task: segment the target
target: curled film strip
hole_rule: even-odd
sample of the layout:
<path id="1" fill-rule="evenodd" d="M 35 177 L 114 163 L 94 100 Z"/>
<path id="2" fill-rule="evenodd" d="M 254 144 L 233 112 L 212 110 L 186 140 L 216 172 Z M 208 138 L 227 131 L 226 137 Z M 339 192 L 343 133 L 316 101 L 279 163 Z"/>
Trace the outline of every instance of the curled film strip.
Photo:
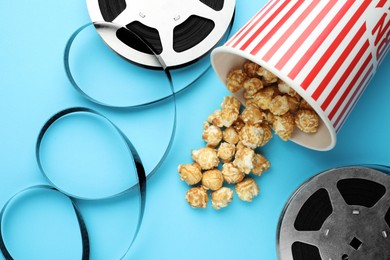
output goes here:
<path id="1" fill-rule="evenodd" d="M 332 169 L 319 174 L 300 186 L 290 198 L 281 215 L 278 226 L 277 243 L 280 260 L 320 260 L 337 259 L 341 260 L 380 259 L 390 259 L 390 167 L 370 165 L 368 166 L 355 166 Z"/>
<path id="2" fill-rule="evenodd" d="M 36 146 L 36 156 L 38 165 L 43 175 L 51 185 L 44 185 L 34 186 L 21 191 L 14 195 L 4 206 L 1 212 L 0 221 L 3 226 L 4 214 L 13 205 L 14 199 L 31 190 L 38 190 L 49 189 L 57 191 L 71 200 L 74 207 L 74 212 L 78 220 L 83 243 L 82 246 L 82 259 L 89 259 L 90 253 L 90 245 L 88 236 L 88 232 L 81 213 L 76 206 L 75 199 L 80 200 L 101 200 L 116 197 L 135 190 L 136 189 L 139 196 L 139 209 L 135 232 L 133 233 L 131 241 L 126 251 L 120 259 L 123 259 L 128 253 L 138 234 L 142 221 L 144 211 L 146 196 L 146 176 L 144 166 L 137 151 L 131 142 L 127 137 L 115 124 L 102 114 L 92 109 L 81 107 L 74 107 L 58 112 L 47 121 L 42 128 L 39 134 Z M 48 133 L 54 126 L 64 118 L 76 115 L 80 113 L 103 120 L 113 128 L 120 136 L 125 144 L 132 159 L 131 164 L 132 171 L 135 175 L 136 181 L 132 186 L 127 187 L 123 190 L 109 195 L 98 196 L 80 195 L 76 192 L 68 190 L 58 185 L 48 173 L 45 168 L 45 161 L 41 158 L 42 150 L 42 144 Z M 164 161 L 171 148 L 175 133 L 176 125 L 176 99 L 169 71 L 165 69 L 163 64 L 164 72 L 169 83 L 169 89 L 172 93 L 168 96 L 172 99 L 172 105 L 174 110 L 173 117 L 172 129 L 168 145 L 163 155 L 155 167 L 149 173 L 148 177 L 152 176 Z M 2 229 L 0 229 L 0 249 L 6 259 L 13 259 L 12 252 L 9 252 L 7 245 Z M 152 105 L 159 101 L 147 103 L 136 106 L 137 108 Z M 132 36 L 137 37 L 137 35 L 131 31 L 126 29 L 128 34 L 135 34 Z M 69 49 L 68 45 L 64 53 L 67 58 Z M 116 26 L 106 22 L 104 26 Z M 156 59 L 161 60 L 156 55 Z M 128 108 L 134 108 L 129 105 Z"/>
<path id="3" fill-rule="evenodd" d="M 161 1 L 103 0 L 87 0 L 87 6 L 92 22 L 99 22 L 104 21 L 114 23 L 127 28 L 135 32 L 151 45 L 154 53 L 158 54 L 165 61 L 167 68 L 175 68 L 190 64 L 205 55 L 222 39 L 233 19 L 235 7 L 235 0 L 192 0 L 188 1 L 172 0 Z M 103 39 L 113 50 L 126 59 L 146 67 L 157 68 L 162 66 L 153 59 L 153 54 L 135 41 L 126 35 L 122 35 L 122 29 L 108 33 L 97 28 L 99 33 Z"/>

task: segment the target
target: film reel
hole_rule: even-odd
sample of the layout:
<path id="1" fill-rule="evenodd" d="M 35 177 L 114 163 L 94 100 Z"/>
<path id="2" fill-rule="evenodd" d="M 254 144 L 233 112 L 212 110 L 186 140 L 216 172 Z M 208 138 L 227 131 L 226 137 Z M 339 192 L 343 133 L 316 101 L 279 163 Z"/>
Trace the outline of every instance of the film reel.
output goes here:
<path id="1" fill-rule="evenodd" d="M 111 22 L 127 28 L 139 35 L 147 43 L 153 47 L 153 52 L 161 57 L 168 68 L 177 68 L 194 62 L 210 51 L 224 36 L 232 22 L 235 8 L 235 0 L 200 0 L 182 1 L 178 0 L 160 1 L 101 0 L 87 0 L 87 5 L 92 22 Z M 143 46 L 138 44 L 136 40 L 123 33 L 124 28 L 113 31 L 108 34 L 97 29 L 99 34 L 109 47 L 124 58 L 137 64 L 152 68 L 158 68 L 162 66 L 155 61 L 153 53 Z"/>
<path id="2" fill-rule="evenodd" d="M 355 166 L 329 170 L 314 177 L 299 187 L 286 204 L 279 221 L 277 239 L 279 258 L 283 260 L 329 260 L 390 259 L 390 183 L 389 168 L 376 166 L 365 167 Z"/>

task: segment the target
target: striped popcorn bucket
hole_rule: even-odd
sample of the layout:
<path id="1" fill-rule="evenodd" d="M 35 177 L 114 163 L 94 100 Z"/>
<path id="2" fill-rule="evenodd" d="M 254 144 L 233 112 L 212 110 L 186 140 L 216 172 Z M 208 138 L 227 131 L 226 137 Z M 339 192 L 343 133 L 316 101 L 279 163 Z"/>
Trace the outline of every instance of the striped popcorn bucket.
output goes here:
<path id="1" fill-rule="evenodd" d="M 388 51 L 390 47 L 390 0 L 331 0 L 325 1 L 315 0 L 311 1 L 295 0 L 271 0 L 223 46 L 216 48 L 212 53 L 212 64 L 215 71 L 221 80 L 226 83 L 226 76 L 233 69 L 241 66 L 246 59 L 256 63 L 275 74 L 289 85 L 310 104 L 320 117 L 322 121 L 317 133 L 312 135 L 305 134 L 300 131 L 294 131 L 291 140 L 301 145 L 312 149 L 324 151 L 332 149 L 336 143 L 336 136 L 345 121 Z M 242 90 L 234 94 L 243 102 Z"/>

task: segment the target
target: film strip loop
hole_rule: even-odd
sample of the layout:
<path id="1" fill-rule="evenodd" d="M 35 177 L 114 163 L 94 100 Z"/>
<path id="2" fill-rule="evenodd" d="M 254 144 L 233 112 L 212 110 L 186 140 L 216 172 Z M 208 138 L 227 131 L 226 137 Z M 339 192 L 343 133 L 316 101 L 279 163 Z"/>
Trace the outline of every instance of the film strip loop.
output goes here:
<path id="1" fill-rule="evenodd" d="M 0 214 L 0 249 L 3 255 L 6 260 L 12 260 L 14 259 L 5 244 L 2 227 L 4 216 L 6 211 L 10 206 L 16 199 L 24 194 L 32 191 L 47 190 L 52 190 L 57 192 L 67 198 L 72 204 L 75 216 L 76 216 L 80 231 L 82 242 L 82 255 L 81 260 L 88 260 L 90 257 L 90 252 L 89 237 L 87 229 L 83 218 L 74 199 L 65 195 L 52 186 L 44 185 L 37 185 L 25 189 L 20 191 L 11 197 L 4 206 Z"/>
<path id="2" fill-rule="evenodd" d="M 117 197 L 123 195 L 127 192 L 137 189 L 140 199 L 138 218 L 135 231 L 128 247 L 126 251 L 120 259 L 122 259 L 127 255 L 139 232 L 141 226 L 144 213 L 146 198 L 146 179 L 154 175 L 164 161 L 170 150 L 175 136 L 177 115 L 176 110 L 176 98 L 170 73 L 166 68 L 165 63 L 160 57 L 156 56 L 161 65 L 169 83 L 169 90 L 171 94 L 164 98 L 141 104 L 126 106 L 126 108 L 141 108 L 156 104 L 171 98 L 172 106 L 174 111 L 173 115 L 172 126 L 169 142 L 162 157 L 154 168 L 146 176 L 145 168 L 137 151 L 132 143 L 127 137 L 112 121 L 102 114 L 92 109 L 84 107 L 79 107 L 69 108 L 61 111 L 52 116 L 43 126 L 38 136 L 35 152 L 38 166 L 41 172 L 50 185 L 33 186 L 19 192 L 9 199 L 2 209 L 0 217 L 0 224 L 3 223 L 4 212 L 11 206 L 14 199 L 28 191 L 38 189 L 48 189 L 57 191 L 71 200 L 75 214 L 77 218 L 82 238 L 82 259 L 89 259 L 90 246 L 88 234 L 84 219 L 76 204 L 75 200 L 102 200 Z M 42 141 L 48 131 L 57 121 L 66 116 L 77 114 L 78 113 L 84 113 L 99 117 L 109 123 L 118 133 L 128 148 L 133 160 L 132 166 L 137 178 L 137 183 L 133 186 L 121 192 L 98 198 L 79 195 L 65 190 L 54 183 L 45 171 L 42 164 L 41 153 L 41 147 Z M 72 77 L 72 74 L 69 69 L 68 62 L 69 52 L 73 41 L 79 32 L 93 24 L 87 24 L 78 29 L 71 37 L 66 46 L 64 56 L 64 60 L 66 73 L 72 84 L 80 94 L 94 103 L 107 107 L 113 108 L 117 108 L 118 106 L 107 104 L 94 99 L 89 96 L 79 87 Z M 0 231 L 0 249 L 4 257 L 8 260 L 13 258 L 7 247 L 1 228 Z M 108 23 L 101 24 L 101 26 L 116 26 Z M 139 36 L 127 29 L 128 33 Z M 143 39 L 139 39 L 141 43 Z M 144 43 L 146 47 L 149 45 Z"/>

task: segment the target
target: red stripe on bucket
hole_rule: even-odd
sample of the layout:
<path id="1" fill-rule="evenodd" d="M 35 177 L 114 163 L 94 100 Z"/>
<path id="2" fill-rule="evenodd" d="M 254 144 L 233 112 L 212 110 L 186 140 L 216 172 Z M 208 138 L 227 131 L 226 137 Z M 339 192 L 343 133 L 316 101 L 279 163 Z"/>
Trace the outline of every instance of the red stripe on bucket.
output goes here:
<path id="1" fill-rule="evenodd" d="M 311 71 L 305 79 L 301 84 L 304 89 L 307 89 L 313 81 L 319 71 L 321 71 L 327 62 L 347 36 L 358 21 L 369 5 L 371 1 L 364 1 L 348 22 L 337 36 L 329 47 L 325 52 L 317 63 L 312 69 Z M 294 68 L 293 71 L 288 75 L 292 78 L 295 78 L 300 71 Z M 327 31 L 325 34 L 327 37 L 334 28 L 329 28 L 329 34 Z M 320 36 L 318 39 L 325 39 Z M 365 27 L 364 30 L 362 34 L 365 32 Z"/>
<path id="2" fill-rule="evenodd" d="M 314 100 L 318 100 L 320 96 L 327 87 L 334 76 L 346 60 L 348 56 L 356 46 L 360 40 L 364 35 L 366 31 L 366 27 L 365 22 L 360 28 L 357 33 L 348 45 L 343 51 L 319 85 L 315 91 L 312 96 Z M 347 71 L 344 73 L 339 81 L 333 89 L 340 88 L 346 79 L 349 75 L 349 74 L 358 63 L 363 54 L 362 52 L 359 59 L 355 58 L 348 67 Z M 369 45 L 369 41 L 365 43 L 367 49 Z M 309 86 L 302 84 L 305 89 Z"/>
<path id="3" fill-rule="evenodd" d="M 285 32 L 278 40 L 263 57 L 262 59 L 268 62 L 272 57 L 274 55 L 279 51 L 281 47 L 291 35 L 293 35 L 296 29 L 307 17 L 320 2 L 321 1 L 312 1 L 308 7 L 302 13 L 290 26 Z"/>
<path id="4" fill-rule="evenodd" d="M 325 111 L 338 92 L 352 72 L 364 55 L 369 49 L 370 43 L 369 45 L 368 39 L 354 58 L 340 79 L 336 84 L 337 85 L 333 86 L 331 91 L 328 95 L 323 103 L 322 102 L 321 108 Z M 371 52 L 368 60 L 368 57 L 360 69 L 355 76 L 356 77 L 352 80 L 351 84 L 356 84 L 357 79 L 368 65 L 369 61 L 370 62 L 372 58 Z M 315 96 L 316 93 L 313 93 L 312 97 Z"/>
<path id="5" fill-rule="evenodd" d="M 273 14 L 255 31 L 253 33 L 246 42 L 242 45 L 240 49 L 243 50 L 245 50 L 253 41 L 253 40 L 257 38 L 258 36 L 275 18 L 289 3 L 289 1 L 283 1 L 283 2 Z"/>
<path id="6" fill-rule="evenodd" d="M 358 72 L 348 86 L 341 97 L 340 98 L 329 114 L 328 118 L 331 120 L 332 120 L 335 115 L 342 105 L 350 92 L 356 84 L 363 72 L 368 66 L 369 64 L 372 60 L 372 55 L 370 54 L 360 68 Z M 359 85 L 359 86 L 364 82 L 364 78 L 362 79 Z M 341 112 L 339 116 L 342 116 L 343 112 Z M 371 71 L 372 69 L 368 70 Z M 370 66 L 373 67 L 373 65 Z M 366 74 L 365 78 L 367 76 Z M 359 89 L 359 87 L 356 88 Z"/>
<path id="7" fill-rule="evenodd" d="M 293 13 L 297 11 L 297 9 L 305 2 L 303 1 L 298 1 L 292 8 L 288 10 L 288 11 L 272 29 L 267 33 L 265 37 L 261 39 L 261 40 L 251 52 L 252 55 L 256 55 L 261 48 L 270 40 L 279 29 L 281 27 L 287 22 Z"/>
<path id="8" fill-rule="evenodd" d="M 277 3 L 279 1 L 274 1 L 268 10 L 267 10 L 251 25 L 248 29 L 248 30 L 243 33 L 238 40 L 234 43 L 232 47 L 234 48 L 248 35 L 259 22 L 260 21 L 272 10 Z M 249 25 L 248 23 L 247 26 Z"/>
<path id="9" fill-rule="evenodd" d="M 372 73 L 373 67 L 372 65 L 369 70 L 365 75 L 359 87 L 355 90 L 353 94 L 349 100 L 348 103 L 336 121 L 334 125 L 336 126 L 336 132 L 338 132 L 343 124 L 344 124 L 349 115 L 364 91 L 365 89 L 368 85 L 373 75 Z M 340 124 L 336 125 L 342 117 L 343 118 Z M 354 99 L 357 93 L 359 93 L 356 99 Z M 354 100 L 352 104 L 351 105 L 352 100 Z"/>
<path id="10" fill-rule="evenodd" d="M 324 8 L 307 27 L 305 30 L 299 37 L 291 46 L 287 51 L 286 53 L 279 61 L 275 66 L 278 70 L 281 70 L 291 58 L 295 53 L 296 51 L 317 27 L 319 24 L 323 19 L 335 5 L 338 1 L 330 0 Z"/>

